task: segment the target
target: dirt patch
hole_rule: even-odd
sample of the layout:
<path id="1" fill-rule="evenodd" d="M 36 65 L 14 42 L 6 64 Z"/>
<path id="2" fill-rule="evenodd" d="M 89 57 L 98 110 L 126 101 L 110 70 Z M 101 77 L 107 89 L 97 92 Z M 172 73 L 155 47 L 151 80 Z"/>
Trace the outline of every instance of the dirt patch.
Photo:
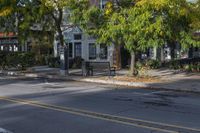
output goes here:
<path id="1" fill-rule="evenodd" d="M 102 77 L 99 79 L 107 80 L 114 79 L 112 80 L 120 81 L 133 82 L 137 82 L 150 83 L 157 82 L 161 82 L 161 80 L 159 78 L 155 77 L 137 77 L 123 76 L 116 76 L 111 78 L 107 77 Z"/>

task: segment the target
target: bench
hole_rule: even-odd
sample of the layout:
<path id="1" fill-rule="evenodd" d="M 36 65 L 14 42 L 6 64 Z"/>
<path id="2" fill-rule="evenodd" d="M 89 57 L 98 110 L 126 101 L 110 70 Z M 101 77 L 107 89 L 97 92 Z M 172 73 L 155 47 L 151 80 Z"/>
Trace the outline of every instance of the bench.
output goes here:
<path id="1" fill-rule="evenodd" d="M 83 76 L 93 76 L 94 74 L 94 72 L 102 74 L 102 72 L 106 73 L 106 75 L 113 76 L 115 75 L 115 71 L 116 71 L 115 67 L 111 67 L 110 64 L 110 62 L 95 62 L 85 61 L 87 62 L 82 62 L 82 72 Z"/>

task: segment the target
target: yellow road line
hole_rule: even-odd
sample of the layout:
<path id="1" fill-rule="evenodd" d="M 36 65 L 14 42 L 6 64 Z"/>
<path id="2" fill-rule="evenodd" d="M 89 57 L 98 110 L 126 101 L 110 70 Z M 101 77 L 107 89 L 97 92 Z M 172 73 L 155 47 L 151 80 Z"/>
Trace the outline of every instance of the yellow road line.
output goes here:
<path id="1" fill-rule="evenodd" d="M 26 105 L 30 105 L 36 107 L 44 108 L 46 109 L 53 110 L 61 112 L 64 112 L 76 115 L 87 117 L 98 119 L 104 120 L 112 122 L 119 123 L 127 125 L 135 126 L 136 127 L 145 128 L 153 130 L 160 131 L 168 133 L 179 133 L 175 131 L 168 130 L 157 128 L 145 126 L 132 123 L 120 121 L 106 118 L 96 116 L 80 113 L 67 110 L 54 108 L 52 107 L 48 107 L 40 105 L 33 103 L 32 103 L 25 101 L 18 101 L 10 99 L 4 98 L 0 98 L 0 99 L 16 103 L 18 103 Z"/>
<path id="2" fill-rule="evenodd" d="M 115 117 L 123 119 L 131 120 L 140 122 L 144 122 L 158 125 L 173 127 L 173 128 L 177 128 L 189 130 L 200 132 L 200 129 L 193 128 L 180 126 L 181 125 L 175 125 L 163 123 L 150 121 L 146 120 L 138 119 L 134 118 L 130 118 L 121 116 L 117 116 L 108 114 L 99 113 L 91 111 L 85 110 L 74 108 L 68 107 L 58 106 L 54 105 L 46 104 L 40 102 L 27 100 L 12 98 L 13 99 L 18 101 L 22 101 L 30 103 L 43 105 L 48 106 L 54 107 L 56 108 L 60 108 L 73 110 L 77 111 L 86 112 L 94 114 L 107 115 L 105 116 Z"/>
<path id="3" fill-rule="evenodd" d="M 20 99 L 4 97 L 0 97 L 1 100 L 3 100 L 11 102 L 17 103 L 34 106 L 35 107 L 45 108 L 46 109 L 53 110 L 61 112 L 64 112 L 76 115 L 89 117 L 92 118 L 104 120 L 122 124 L 129 125 L 137 127 L 149 129 L 153 130 L 160 131 L 168 133 L 178 133 L 178 131 L 169 130 L 167 129 L 157 128 L 157 127 L 141 125 L 142 124 L 131 122 L 127 122 L 120 120 L 113 119 L 111 118 L 106 118 L 102 116 L 108 116 L 110 117 L 123 119 L 136 121 L 140 122 L 144 122 L 150 124 L 154 124 L 157 126 L 165 126 L 173 128 L 177 128 L 189 130 L 193 131 L 200 132 L 200 129 L 198 129 L 186 127 L 174 125 L 161 123 L 138 119 L 125 117 L 112 115 L 100 113 L 84 110 L 72 108 L 59 106 L 47 104 L 41 103 L 36 101 L 32 101 Z M 86 113 L 88 114 L 85 114 Z"/>

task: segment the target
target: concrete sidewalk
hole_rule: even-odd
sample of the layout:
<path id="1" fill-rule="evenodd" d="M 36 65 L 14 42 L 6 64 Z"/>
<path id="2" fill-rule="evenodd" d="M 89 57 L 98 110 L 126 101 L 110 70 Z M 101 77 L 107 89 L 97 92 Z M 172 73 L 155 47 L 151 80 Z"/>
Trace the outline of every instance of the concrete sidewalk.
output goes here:
<path id="1" fill-rule="evenodd" d="M 179 91 L 193 92 L 197 93 L 196 92 L 200 93 L 200 73 L 189 73 L 178 71 L 167 69 L 163 69 L 151 70 L 147 71 L 147 74 L 158 79 L 159 79 L 159 81 L 149 82 L 138 82 L 127 81 L 117 80 L 113 77 L 94 76 L 86 77 L 81 76 L 81 70 L 79 69 L 69 70 L 70 75 L 68 76 L 60 76 L 59 69 L 51 68 L 49 68 L 44 66 L 42 67 L 36 67 L 33 69 L 29 70 L 29 72 L 22 73 L 16 72 L 17 73 L 11 72 L 7 72 L 7 75 L 16 75 L 28 77 L 42 77 L 55 79 L 70 80 L 86 82 L 100 83 L 105 84 L 109 84 L 122 86 L 137 87 L 149 88 L 158 89 L 163 89 Z M 128 71 L 129 70 L 119 70 L 121 71 L 117 71 L 117 76 L 122 76 L 127 75 Z"/>
<path id="2" fill-rule="evenodd" d="M 159 80 L 158 82 L 131 82 L 115 80 L 112 78 L 107 78 L 106 80 L 98 78 L 87 78 L 81 79 L 81 81 L 90 82 L 102 83 L 107 84 L 120 85 L 134 87 L 142 87 L 147 88 L 169 90 L 182 91 L 200 93 L 200 76 L 193 74 L 185 74 L 187 75 L 181 74 L 175 74 L 177 75 L 161 76 L 156 76 L 160 79 Z"/>

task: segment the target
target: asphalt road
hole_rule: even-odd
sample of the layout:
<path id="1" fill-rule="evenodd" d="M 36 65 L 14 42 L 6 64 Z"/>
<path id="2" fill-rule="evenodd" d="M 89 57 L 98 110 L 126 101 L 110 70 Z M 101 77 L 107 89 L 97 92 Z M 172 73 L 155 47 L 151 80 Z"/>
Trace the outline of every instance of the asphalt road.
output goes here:
<path id="1" fill-rule="evenodd" d="M 195 94 L 162 90 L 155 90 L 136 88 L 130 88 L 106 85 L 88 83 L 68 81 L 44 79 L 30 79 L 10 79 L 10 77 L 0 77 L 0 133 L 10 132 L 11 133 L 200 133 L 200 94 Z"/>

